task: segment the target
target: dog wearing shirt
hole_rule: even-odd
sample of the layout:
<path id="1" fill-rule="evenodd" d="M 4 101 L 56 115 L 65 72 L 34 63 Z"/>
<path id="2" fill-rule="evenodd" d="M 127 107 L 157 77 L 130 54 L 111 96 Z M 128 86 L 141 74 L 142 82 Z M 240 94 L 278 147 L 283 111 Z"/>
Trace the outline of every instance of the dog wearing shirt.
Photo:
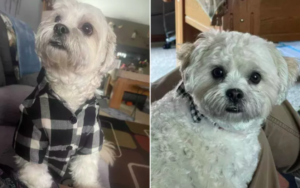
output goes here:
<path id="1" fill-rule="evenodd" d="M 283 58 L 273 43 L 268 42 L 261 38 L 246 33 L 218 31 L 213 30 L 202 34 L 194 44 L 189 43 L 182 45 L 178 53 L 178 58 L 181 62 L 181 68 L 182 80 L 177 87 L 168 93 L 160 100 L 152 104 L 151 113 L 151 188 L 246 188 L 251 180 L 259 161 L 260 147 L 258 139 L 262 124 L 269 114 L 273 105 L 281 104 L 286 96 L 287 90 L 295 81 L 299 73 L 296 61 Z"/>
<path id="2" fill-rule="evenodd" d="M 38 85 L 20 106 L 21 118 L 15 134 L 13 146 L 16 152 L 16 162 L 19 168 L 18 172 L 20 180 L 30 188 L 50 188 L 54 181 L 59 181 L 69 172 L 76 188 L 100 188 L 98 163 L 100 158 L 110 164 L 114 163 L 114 146 L 104 140 L 98 115 L 99 107 L 95 97 L 95 91 L 100 85 L 103 75 L 113 66 L 116 37 L 100 10 L 90 5 L 71 0 L 58 0 L 54 5 L 54 9 L 50 16 L 40 24 L 36 39 L 36 46 L 37 52 L 42 62 L 43 68 L 38 77 Z"/>

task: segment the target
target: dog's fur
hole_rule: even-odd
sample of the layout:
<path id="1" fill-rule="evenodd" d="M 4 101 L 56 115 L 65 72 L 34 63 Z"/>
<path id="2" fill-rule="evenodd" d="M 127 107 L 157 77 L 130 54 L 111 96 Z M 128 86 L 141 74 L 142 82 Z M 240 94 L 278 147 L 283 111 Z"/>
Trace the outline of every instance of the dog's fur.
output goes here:
<path id="1" fill-rule="evenodd" d="M 152 188 L 172 187 L 199 188 L 246 188 L 252 177 L 258 163 L 260 148 L 258 137 L 262 124 L 269 114 L 273 105 L 280 104 L 285 99 L 287 90 L 295 81 L 298 75 L 297 63 L 291 59 L 285 60 L 273 44 L 253 35 L 234 32 L 221 32 L 213 30 L 202 34 L 196 42 L 182 45 L 178 54 L 178 58 L 181 62 L 181 71 L 186 91 L 191 95 L 200 112 L 205 116 L 199 124 L 192 121 L 188 99 L 177 96 L 175 89 L 166 94 L 163 98 L 152 105 L 151 112 L 151 154 Z M 239 113 L 231 113 L 225 110 L 231 103 L 226 96 L 226 91 L 233 88 L 237 88 L 244 92 L 244 97 L 239 107 L 243 111 Z M 212 77 L 212 70 L 221 65 L 227 74 L 223 80 L 217 80 Z M 259 72 L 262 79 L 257 85 L 250 82 L 249 77 L 254 71 Z"/>
<path id="2" fill-rule="evenodd" d="M 111 67 L 115 57 L 114 53 L 115 49 L 116 36 L 108 24 L 104 16 L 100 10 L 90 5 L 78 2 L 74 0 L 58 0 L 54 5 L 54 10 L 48 18 L 42 22 L 39 28 L 36 39 L 36 44 L 37 52 L 42 61 L 42 64 L 46 71 L 46 77 L 51 87 L 61 98 L 65 100 L 70 107 L 74 112 L 87 100 L 93 97 L 97 88 L 99 87 L 103 76 Z M 110 143 L 105 141 L 99 156 L 98 154 L 79 156 L 72 160 L 70 168 L 75 187 L 86 188 L 98 188 L 102 185 L 98 180 L 98 164 L 100 157 L 107 162 L 112 165 L 114 161 L 114 146 Z M 36 164 L 30 163 L 17 156 L 16 163 L 20 167 L 19 174 L 20 179 L 30 188 L 50 188 L 52 183 L 52 178 L 48 172 L 48 167 L 44 164 Z M 61 41 L 64 48 L 64 50 L 56 48 L 49 44 L 54 37 L 53 31 L 56 24 L 55 19 L 59 15 L 61 18 L 60 23 L 66 25 L 69 30 L 69 34 Z M 81 29 L 82 25 L 88 22 L 93 26 L 93 34 L 90 36 L 85 36 Z"/>

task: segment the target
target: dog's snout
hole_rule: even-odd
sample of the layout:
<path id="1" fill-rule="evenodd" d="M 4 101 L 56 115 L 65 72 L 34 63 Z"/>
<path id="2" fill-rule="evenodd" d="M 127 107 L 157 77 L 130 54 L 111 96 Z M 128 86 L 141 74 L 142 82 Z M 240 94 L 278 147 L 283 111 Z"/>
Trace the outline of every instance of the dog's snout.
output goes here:
<path id="1" fill-rule="evenodd" d="M 59 24 L 61 23 L 57 24 L 54 26 L 54 33 L 58 35 L 64 35 L 69 33 L 69 29 L 63 24 Z"/>
<path id="2" fill-rule="evenodd" d="M 237 102 L 241 100 L 242 98 L 243 100 L 244 95 L 243 91 L 239 89 L 235 88 L 234 89 L 230 89 L 226 91 L 226 95 L 230 101 L 235 102 Z"/>

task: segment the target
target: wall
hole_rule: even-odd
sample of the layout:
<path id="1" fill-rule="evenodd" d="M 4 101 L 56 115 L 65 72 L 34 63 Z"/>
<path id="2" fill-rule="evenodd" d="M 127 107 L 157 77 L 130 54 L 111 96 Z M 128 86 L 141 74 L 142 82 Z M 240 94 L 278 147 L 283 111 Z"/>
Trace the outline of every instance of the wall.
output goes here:
<path id="1" fill-rule="evenodd" d="M 101 9 L 105 16 L 113 18 L 125 20 L 133 22 L 142 24 L 149 25 L 150 15 L 149 9 L 150 4 L 150 0 L 78 0 L 81 2 L 87 3 L 92 5 Z"/>
<path id="2" fill-rule="evenodd" d="M 117 36 L 117 42 L 118 44 L 130 46 L 138 48 L 149 49 L 149 37 L 148 39 L 149 26 L 147 25 L 140 24 L 123 20 L 116 19 L 112 18 L 107 18 L 108 22 L 113 22 L 116 26 L 114 30 L 114 31 Z M 136 31 L 137 35 L 135 39 L 132 39 L 131 36 L 134 31 Z M 123 27 L 119 29 L 118 26 L 122 26 Z"/>
<path id="3" fill-rule="evenodd" d="M 36 32 L 39 24 L 41 20 L 42 6 L 42 1 L 40 0 L 18 0 L 20 3 L 19 12 L 16 12 L 16 4 L 17 0 L 0 0 L 0 11 L 2 11 L 6 13 L 16 17 L 16 18 L 25 22 L 26 23 Z M 13 2 L 12 3 L 11 10 L 9 10 L 9 6 L 10 2 L 9 1 Z"/>

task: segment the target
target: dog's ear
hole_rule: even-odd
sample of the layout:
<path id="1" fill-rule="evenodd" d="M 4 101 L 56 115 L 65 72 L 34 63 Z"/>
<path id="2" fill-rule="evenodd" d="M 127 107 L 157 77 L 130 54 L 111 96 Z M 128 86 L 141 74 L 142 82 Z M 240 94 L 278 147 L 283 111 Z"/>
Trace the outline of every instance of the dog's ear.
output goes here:
<path id="1" fill-rule="evenodd" d="M 209 48 L 213 43 L 217 37 L 222 32 L 213 29 L 206 32 L 199 34 L 197 40 L 193 43 L 186 43 L 181 45 L 177 53 L 177 58 L 180 62 L 180 68 L 181 72 L 185 70 L 183 69 L 186 69 L 190 63 L 192 54 L 195 49 L 196 49 L 197 57 L 200 60 L 205 51 L 209 49 Z"/>
<path id="2" fill-rule="evenodd" d="M 198 39 L 193 43 L 188 43 L 182 44 L 177 52 L 177 58 L 180 63 L 180 70 L 184 83 L 188 78 L 188 72 L 191 72 L 188 69 L 189 65 L 192 70 L 191 62 L 194 61 L 201 61 L 201 59 L 203 55 L 209 48 L 216 38 L 221 32 L 216 30 L 210 30 L 210 31 L 202 33 L 198 35 Z"/>
<path id="3" fill-rule="evenodd" d="M 180 62 L 180 71 L 183 72 L 183 71 L 188 65 L 190 61 L 190 57 L 192 53 L 195 48 L 194 44 L 190 43 L 185 43 L 183 44 L 182 44 L 177 52 L 177 58 Z"/>
<path id="4" fill-rule="evenodd" d="M 288 68 L 288 87 L 291 87 L 297 80 L 299 76 L 299 61 L 297 59 L 289 57 L 284 57 L 285 60 L 287 64 Z"/>
<path id="5" fill-rule="evenodd" d="M 107 24 L 107 32 L 106 45 L 105 49 L 106 49 L 105 59 L 103 63 L 102 62 L 102 66 L 105 66 L 105 72 L 106 72 L 114 68 L 116 68 L 116 64 L 114 67 L 115 54 L 116 42 L 116 36 L 111 27 Z"/>
<path id="6" fill-rule="evenodd" d="M 283 57 L 280 52 L 273 43 L 269 43 L 269 49 L 271 53 L 271 55 L 277 67 L 278 77 L 279 75 L 280 81 L 280 85 L 277 103 L 278 105 L 282 103 L 286 98 L 287 92 L 290 87 L 295 83 L 298 78 L 299 74 L 299 66 L 297 60 L 293 58 L 287 57 Z"/>

